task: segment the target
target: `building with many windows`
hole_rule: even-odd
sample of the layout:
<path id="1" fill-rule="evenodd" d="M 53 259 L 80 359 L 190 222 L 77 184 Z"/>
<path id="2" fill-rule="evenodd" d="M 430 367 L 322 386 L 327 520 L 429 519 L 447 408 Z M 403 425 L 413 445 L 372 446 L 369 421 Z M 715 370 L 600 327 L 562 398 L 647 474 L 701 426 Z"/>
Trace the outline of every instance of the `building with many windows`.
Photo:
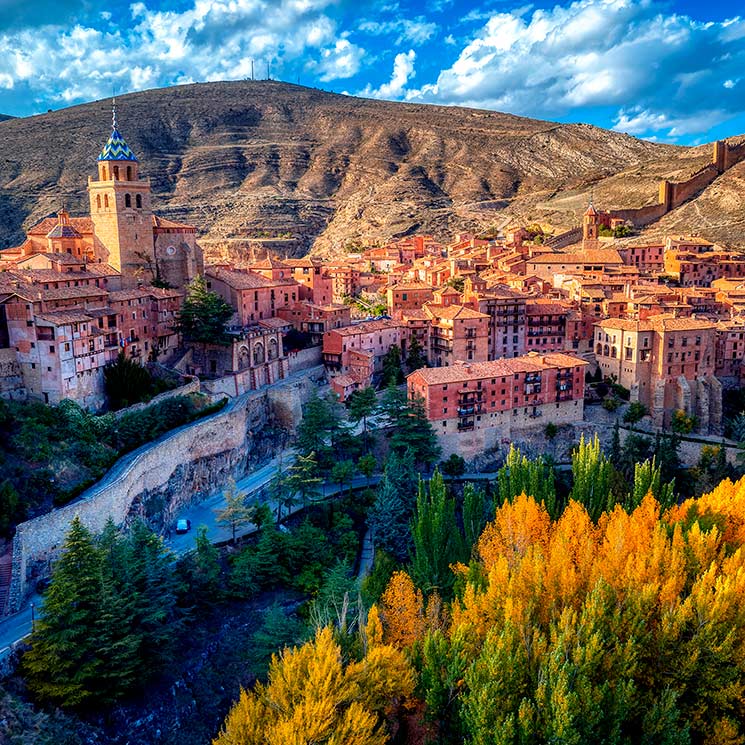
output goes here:
<path id="1" fill-rule="evenodd" d="M 554 352 L 545 354 L 533 353 L 519 357 L 471 364 L 457 363 L 448 367 L 421 369 L 410 374 L 407 379 L 409 396 L 423 398 L 427 417 L 434 427 L 446 452 L 477 453 L 512 437 L 514 433 L 550 423 L 561 424 L 582 421 L 586 361 L 571 354 Z"/>
<path id="2" fill-rule="evenodd" d="M 721 426 L 722 385 L 714 376 L 716 356 L 716 323 L 702 318 L 688 317 L 676 317 L 670 314 L 662 314 L 645 320 L 607 319 L 596 323 L 594 340 L 596 360 L 604 376 L 611 377 L 630 390 L 631 400 L 643 403 L 648 408 L 658 426 L 670 426 L 674 411 L 679 410 L 696 417 L 697 431 L 718 433 Z"/>

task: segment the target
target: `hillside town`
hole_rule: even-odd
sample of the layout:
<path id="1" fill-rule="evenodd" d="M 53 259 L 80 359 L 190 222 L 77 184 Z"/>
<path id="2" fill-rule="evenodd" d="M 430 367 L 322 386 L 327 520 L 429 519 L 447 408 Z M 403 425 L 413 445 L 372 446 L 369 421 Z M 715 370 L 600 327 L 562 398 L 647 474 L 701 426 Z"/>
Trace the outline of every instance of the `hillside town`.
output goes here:
<path id="1" fill-rule="evenodd" d="M 553 236 L 541 226 L 515 226 L 483 235 L 455 235 L 447 243 L 419 234 L 349 252 L 337 260 L 269 257 L 243 265 L 205 264 L 197 238 L 198 228 L 157 216 L 149 178 L 140 174 L 140 163 L 119 132 L 115 113 L 112 131 L 97 160 L 98 175 L 87 182 L 91 213 L 72 217 L 63 208 L 32 227 L 21 245 L 0 252 L 0 395 L 13 400 L 35 399 L 52 405 L 69 398 L 94 411 L 105 406 L 103 370 L 120 355 L 208 380 L 228 378 L 234 396 L 283 379 L 293 370 L 323 361 L 333 390 L 343 402 L 356 390 L 380 384 L 386 358 L 396 347 L 411 395 L 423 398 L 428 418 L 454 451 L 462 440 L 487 448 L 521 429 L 583 420 L 586 380 L 607 379 L 627 390 L 629 400 L 643 405 L 657 427 L 669 427 L 676 411 L 690 417 L 699 433 L 721 434 L 723 388 L 742 385 L 745 350 L 745 255 L 694 236 L 672 236 L 653 241 L 633 237 L 632 223 L 588 205 L 580 227 Z M 179 310 L 192 280 L 199 277 L 235 311 L 228 325 L 230 344 L 189 345 L 179 336 Z M 715 144 L 714 160 L 722 158 L 720 142 Z"/>

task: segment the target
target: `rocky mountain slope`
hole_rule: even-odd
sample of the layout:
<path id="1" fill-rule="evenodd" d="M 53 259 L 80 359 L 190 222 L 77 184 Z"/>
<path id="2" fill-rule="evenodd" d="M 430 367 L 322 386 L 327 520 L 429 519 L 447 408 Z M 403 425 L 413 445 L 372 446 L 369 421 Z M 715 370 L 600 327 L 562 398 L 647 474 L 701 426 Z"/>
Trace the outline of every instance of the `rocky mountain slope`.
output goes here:
<path id="1" fill-rule="evenodd" d="M 504 225 L 513 220 L 551 222 L 558 230 L 576 224 L 593 187 L 597 204 L 608 207 L 637 206 L 656 200 L 658 178 L 690 173 L 707 160 L 710 151 L 655 144 L 587 125 L 543 122 L 495 112 L 360 99 L 273 81 L 242 81 L 190 85 L 131 94 L 117 100 L 120 129 L 141 160 L 143 173 L 151 178 L 158 212 L 198 225 L 207 254 L 239 258 L 267 247 L 291 254 L 336 252 L 358 241 L 383 239 L 423 230 L 444 237 L 454 231 Z M 110 101 L 101 101 L 29 118 L 0 122 L 0 248 L 22 241 L 24 229 L 64 204 L 73 213 L 87 211 L 85 181 L 95 173 L 95 159 L 110 130 Z"/>

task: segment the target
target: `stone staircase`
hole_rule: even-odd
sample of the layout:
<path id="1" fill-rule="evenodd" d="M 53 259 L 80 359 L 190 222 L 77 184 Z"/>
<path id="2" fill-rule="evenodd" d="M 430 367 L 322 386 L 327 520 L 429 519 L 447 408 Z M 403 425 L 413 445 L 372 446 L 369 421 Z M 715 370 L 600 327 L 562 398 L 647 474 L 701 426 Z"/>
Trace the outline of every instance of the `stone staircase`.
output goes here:
<path id="1" fill-rule="evenodd" d="M 12 549 L 9 549 L 4 555 L 0 556 L 0 617 L 6 614 L 10 589 L 12 570 Z"/>

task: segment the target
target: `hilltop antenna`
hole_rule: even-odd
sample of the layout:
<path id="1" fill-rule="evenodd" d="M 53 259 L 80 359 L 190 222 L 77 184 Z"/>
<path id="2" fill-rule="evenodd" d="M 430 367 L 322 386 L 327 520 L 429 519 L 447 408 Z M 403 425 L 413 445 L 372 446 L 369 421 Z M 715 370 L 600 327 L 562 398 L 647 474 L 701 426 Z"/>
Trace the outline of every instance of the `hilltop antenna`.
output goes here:
<path id="1" fill-rule="evenodd" d="M 116 103 L 116 99 L 115 94 L 112 99 L 112 129 L 116 130 L 118 128 L 117 125 Z"/>
<path id="2" fill-rule="evenodd" d="M 251 79 L 253 82 L 254 78 L 254 61 L 255 60 L 251 59 Z"/>
<path id="3" fill-rule="evenodd" d="M 267 80 L 270 80 L 270 63 L 268 60 L 266 64 L 267 68 Z"/>

